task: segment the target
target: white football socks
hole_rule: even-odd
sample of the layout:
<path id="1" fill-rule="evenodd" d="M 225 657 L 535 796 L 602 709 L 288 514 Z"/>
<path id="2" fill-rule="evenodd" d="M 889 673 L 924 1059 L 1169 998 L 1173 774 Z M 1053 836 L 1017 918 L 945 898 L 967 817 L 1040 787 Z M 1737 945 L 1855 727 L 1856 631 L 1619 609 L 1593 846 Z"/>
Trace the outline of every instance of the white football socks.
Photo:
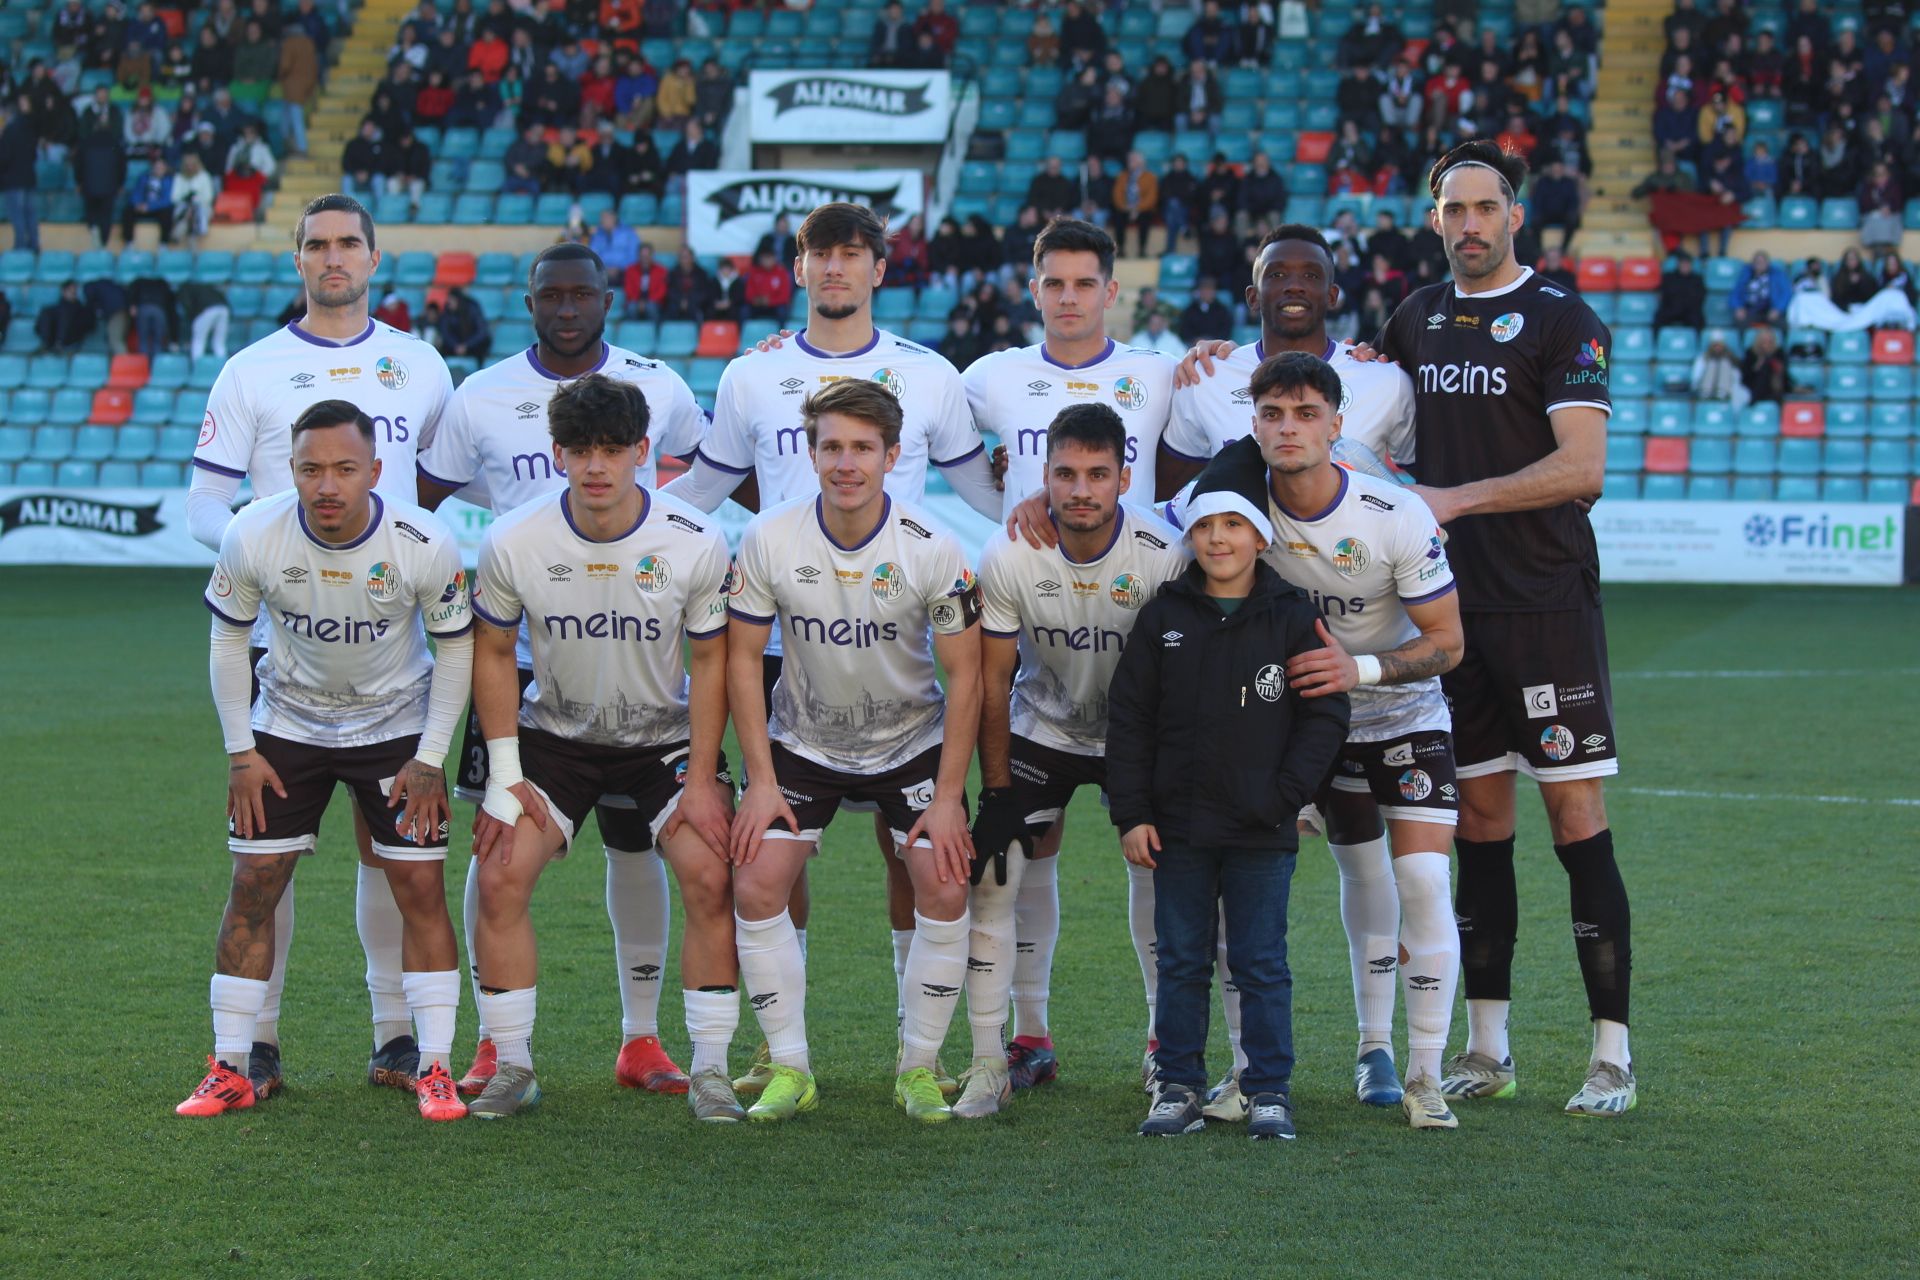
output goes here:
<path id="1" fill-rule="evenodd" d="M 911 947 L 915 934 L 914 929 L 902 930 L 891 930 L 891 936 L 897 1000 L 896 1017 L 897 1025 L 904 1021 L 905 1014 L 905 973 Z"/>
<path id="2" fill-rule="evenodd" d="M 1154 920 L 1154 891 L 1152 870 L 1128 863 L 1128 904 L 1130 933 L 1143 980 L 1148 1019 L 1147 1034 L 1149 1041 L 1156 1040 L 1155 1019 L 1158 980 L 1155 947 L 1157 936 Z"/>
<path id="3" fill-rule="evenodd" d="M 293 879 L 289 879 L 275 911 L 274 924 L 274 963 L 267 985 L 266 999 L 258 1017 L 254 1037 L 256 1041 L 278 1045 L 279 1039 L 277 1026 L 284 990 L 287 962 L 294 925 Z"/>
<path id="4" fill-rule="evenodd" d="M 1627 1024 L 1605 1019 L 1595 1019 L 1593 1023 L 1594 1031 L 1594 1042 L 1593 1057 L 1626 1068 L 1631 1066 L 1628 1029 Z"/>
<path id="5" fill-rule="evenodd" d="M 1241 1044 L 1241 1001 L 1239 988 L 1233 982 L 1229 965 L 1224 913 L 1222 912 L 1216 946 L 1215 978 L 1223 1011 L 1223 1018 L 1232 1054 L 1233 1068 L 1236 1075 L 1247 1066 L 1247 1059 Z"/>
<path id="6" fill-rule="evenodd" d="M 531 1069 L 533 1065 L 530 1050 L 530 1041 L 535 1022 L 537 1003 L 537 986 L 495 993 L 481 992 L 477 997 L 480 1018 L 489 1028 L 500 1066 L 518 1066 Z"/>
<path id="7" fill-rule="evenodd" d="M 367 962 L 365 978 L 371 1001 L 376 1050 L 396 1038 L 411 1034 L 411 1020 L 402 983 L 402 956 L 403 920 L 383 870 L 359 863 L 355 904 L 356 924 Z"/>
<path id="8" fill-rule="evenodd" d="M 1506 1062 L 1511 1056 L 1508 1035 L 1510 1000 L 1468 999 L 1467 1004 L 1469 1019 L 1467 1051 L 1490 1058 L 1498 1063 Z"/>
<path id="9" fill-rule="evenodd" d="M 1402 915 L 1400 942 L 1409 957 L 1401 968 L 1408 1032 L 1407 1078 L 1423 1075 L 1439 1082 L 1460 967 L 1459 934 L 1452 906 L 1449 856 L 1440 852 L 1416 852 L 1394 858 L 1392 866 Z"/>
<path id="10" fill-rule="evenodd" d="M 248 1072 L 259 1012 L 266 998 L 268 982 L 215 973 L 211 980 L 210 991 L 215 1058 L 243 1076 Z"/>
<path id="11" fill-rule="evenodd" d="M 806 980 L 805 963 L 791 917 L 785 910 L 765 920 L 749 921 L 736 915 L 736 942 L 741 979 L 759 1023 L 773 1063 L 810 1071 L 805 1022 Z"/>
<path id="12" fill-rule="evenodd" d="M 1399 907 L 1393 868 L 1386 836 L 1355 844 L 1328 844 L 1339 870 L 1341 915 L 1348 942 L 1361 1055 L 1378 1047 L 1391 1051 Z"/>
<path id="13" fill-rule="evenodd" d="M 1007 884 L 999 885 L 990 869 L 971 890 L 969 902 L 970 933 L 965 982 L 974 1058 L 997 1058 L 1004 1053 L 1003 1036 L 1015 971 L 1017 903 L 1027 859 L 1017 851 L 1007 858 Z"/>
<path id="14" fill-rule="evenodd" d="M 1057 871 L 1060 859 L 1058 854 L 1038 861 L 1009 857 L 1009 884 L 1015 881 L 1014 861 L 1025 862 L 1019 874 L 1019 891 L 1015 901 L 1015 953 L 1012 972 L 1011 997 L 1014 1009 L 1014 1035 L 1046 1040 L 1050 1037 L 1049 1021 L 1050 975 L 1060 929 Z"/>
<path id="15" fill-rule="evenodd" d="M 484 1041 L 490 1038 L 480 984 L 476 945 L 478 905 L 478 876 L 481 868 L 477 858 L 470 858 L 463 893 L 463 909 L 462 924 L 466 949 L 468 975 L 477 1010 L 477 1038 Z"/>
<path id="16" fill-rule="evenodd" d="M 403 990 L 412 1014 L 419 1051 L 419 1074 L 426 1075 L 435 1064 L 448 1067 L 455 1035 L 460 983 L 460 976 L 457 968 L 443 971 L 404 971 L 402 978 Z"/>
<path id="17" fill-rule="evenodd" d="M 682 989 L 686 1026 L 693 1049 L 691 1074 L 713 1069 L 724 1075 L 728 1072 L 728 1050 L 737 1029 L 740 1015 L 739 993 L 736 989 L 722 992 Z"/>
<path id="18" fill-rule="evenodd" d="M 970 925 L 966 911 L 953 921 L 933 920 L 916 911 L 912 945 L 907 958 L 903 980 L 905 989 L 900 1072 L 920 1067 L 934 1068 L 955 1011 L 957 999 L 965 983 Z"/>
<path id="19" fill-rule="evenodd" d="M 622 1032 L 625 1040 L 658 1034 L 658 1010 L 668 946 L 671 914 L 667 874 L 663 861 L 656 851 L 630 852 L 606 846 L 606 907 L 613 930 L 622 1013 Z"/>

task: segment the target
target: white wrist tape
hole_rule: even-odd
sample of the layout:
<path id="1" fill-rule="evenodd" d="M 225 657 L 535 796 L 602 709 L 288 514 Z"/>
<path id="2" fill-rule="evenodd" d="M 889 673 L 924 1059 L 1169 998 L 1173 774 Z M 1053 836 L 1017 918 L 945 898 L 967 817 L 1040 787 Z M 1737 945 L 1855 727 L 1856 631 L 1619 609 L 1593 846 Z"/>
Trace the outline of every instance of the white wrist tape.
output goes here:
<path id="1" fill-rule="evenodd" d="M 486 788 L 481 807 L 488 814 L 509 827 L 514 825 L 523 811 L 522 803 L 508 788 L 523 781 L 518 740 L 517 736 L 487 740 L 489 770 Z"/>
<path id="2" fill-rule="evenodd" d="M 1382 667 L 1378 657 L 1371 655 L 1356 655 L 1354 660 L 1357 668 L 1357 685 L 1363 687 L 1379 685 L 1382 674 Z"/>

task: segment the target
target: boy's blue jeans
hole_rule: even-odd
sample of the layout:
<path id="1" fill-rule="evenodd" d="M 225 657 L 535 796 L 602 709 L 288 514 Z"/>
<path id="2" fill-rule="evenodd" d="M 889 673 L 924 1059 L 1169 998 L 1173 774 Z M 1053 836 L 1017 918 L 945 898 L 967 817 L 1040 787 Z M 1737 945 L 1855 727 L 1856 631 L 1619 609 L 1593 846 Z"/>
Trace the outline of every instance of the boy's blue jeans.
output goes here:
<path id="1" fill-rule="evenodd" d="M 1272 850 L 1191 847 L 1168 843 L 1157 857 L 1154 871 L 1156 947 L 1159 982 L 1155 1019 L 1158 1046 L 1156 1060 L 1162 1079 L 1202 1091 L 1209 1085 L 1204 1060 L 1220 912 L 1224 914 L 1230 970 L 1241 999 L 1241 1044 L 1249 1062 L 1240 1077 L 1240 1089 L 1247 1098 L 1264 1092 L 1288 1096 L 1293 1058 L 1291 1023 L 1291 982 L 1286 949 L 1288 897 L 1296 855 Z"/>

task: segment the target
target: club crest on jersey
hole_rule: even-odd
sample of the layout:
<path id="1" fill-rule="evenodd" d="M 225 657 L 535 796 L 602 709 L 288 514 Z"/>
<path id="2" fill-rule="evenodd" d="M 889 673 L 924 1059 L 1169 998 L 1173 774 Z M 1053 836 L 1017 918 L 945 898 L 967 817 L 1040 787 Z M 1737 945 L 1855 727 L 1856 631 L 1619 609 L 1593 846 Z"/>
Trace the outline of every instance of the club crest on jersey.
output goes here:
<path id="1" fill-rule="evenodd" d="M 742 593 L 745 587 L 744 575 L 735 561 L 730 561 L 729 568 L 723 584 L 723 591 L 730 596 L 736 596 Z"/>
<path id="2" fill-rule="evenodd" d="M 1370 552 L 1363 542 L 1356 538 L 1348 537 L 1337 542 L 1333 549 L 1333 566 L 1341 575 L 1351 578 L 1360 575 L 1371 562 Z"/>
<path id="3" fill-rule="evenodd" d="M 1525 317 L 1517 311 L 1498 316 L 1489 327 L 1489 334 L 1496 343 L 1509 343 L 1522 332 L 1525 322 Z"/>
<path id="4" fill-rule="evenodd" d="M 884 367 L 871 374 L 871 380 L 882 385 L 898 400 L 904 396 L 904 380 L 897 370 L 890 367 Z"/>
<path id="5" fill-rule="evenodd" d="M 396 567 L 389 562 L 381 561 L 374 564 L 367 572 L 366 587 L 369 597 L 375 601 L 384 603 L 393 600 L 399 592 L 400 582 Z"/>
<path id="6" fill-rule="evenodd" d="M 1267 664 L 1257 672 L 1255 680 L 1255 690 L 1264 701 L 1276 702 L 1284 695 L 1284 670 L 1279 664 Z"/>
<path id="7" fill-rule="evenodd" d="M 232 581 L 223 566 L 216 565 L 211 584 L 214 595 L 221 598 L 225 598 L 231 595 L 233 588 Z"/>
<path id="8" fill-rule="evenodd" d="M 639 589 L 648 594 L 656 594 L 667 589 L 672 579 L 670 567 L 665 557 L 656 555 L 648 555 L 640 559 L 634 570 L 634 579 Z"/>
<path id="9" fill-rule="evenodd" d="M 1571 731 L 1559 724 L 1552 724 L 1542 731 L 1540 742 L 1542 751 L 1549 760 L 1557 762 L 1565 760 L 1573 754 L 1576 744 Z"/>
<path id="10" fill-rule="evenodd" d="M 375 375 L 380 384 L 390 390 L 400 390 L 406 386 L 410 376 L 404 364 L 390 356 L 382 356 L 374 366 Z"/>
<path id="11" fill-rule="evenodd" d="M 205 414 L 199 435 L 197 447 L 205 447 L 215 439 L 217 429 L 215 417 L 209 409 Z"/>
<path id="12" fill-rule="evenodd" d="M 891 601 L 898 598 L 904 590 L 903 574 L 900 566 L 892 562 L 882 562 L 872 570 L 871 581 L 871 588 L 875 596 L 883 601 Z"/>
<path id="13" fill-rule="evenodd" d="M 1122 409 L 1135 410 L 1144 408 L 1148 401 L 1148 391 L 1140 379 L 1130 376 L 1123 376 L 1117 380 L 1114 386 L 1114 400 Z"/>
<path id="14" fill-rule="evenodd" d="M 1398 788 L 1403 798 L 1411 802 L 1418 802 L 1426 799 L 1432 794 L 1433 786 L 1430 776 L 1424 771 L 1419 769 L 1410 769 L 1401 774 L 1398 780 Z"/>
<path id="15" fill-rule="evenodd" d="M 1122 608 L 1132 610 L 1139 609 L 1146 599 L 1146 588 L 1144 583 L 1137 575 L 1130 573 L 1122 573 L 1113 580 L 1110 590 L 1111 599 Z"/>

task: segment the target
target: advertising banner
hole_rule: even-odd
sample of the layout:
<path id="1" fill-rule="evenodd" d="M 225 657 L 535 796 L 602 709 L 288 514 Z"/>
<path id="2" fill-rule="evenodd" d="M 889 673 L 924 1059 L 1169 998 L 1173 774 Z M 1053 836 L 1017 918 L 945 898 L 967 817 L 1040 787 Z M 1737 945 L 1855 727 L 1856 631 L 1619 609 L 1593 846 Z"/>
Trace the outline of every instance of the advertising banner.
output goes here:
<path id="1" fill-rule="evenodd" d="M 1676 502 L 1602 500 L 1590 514 L 1599 546 L 1603 582 L 1653 582 L 1878 585 L 1901 584 L 1906 508 L 1892 504 L 1680 501 Z"/>
<path id="2" fill-rule="evenodd" d="M 836 70 L 753 70 L 749 77 L 750 133 L 754 143 L 861 143 L 938 144 L 946 140 L 952 102 L 951 79 L 946 71 Z"/>
<path id="3" fill-rule="evenodd" d="M 828 171 L 802 170 L 717 170 L 689 172 L 686 202 L 687 240 L 695 253 L 705 255 L 751 254 L 780 214 L 789 214 L 794 228 L 817 206 L 837 200 L 865 205 L 893 224 L 902 224 L 909 215 L 924 212 L 924 174 L 914 170 Z"/>

